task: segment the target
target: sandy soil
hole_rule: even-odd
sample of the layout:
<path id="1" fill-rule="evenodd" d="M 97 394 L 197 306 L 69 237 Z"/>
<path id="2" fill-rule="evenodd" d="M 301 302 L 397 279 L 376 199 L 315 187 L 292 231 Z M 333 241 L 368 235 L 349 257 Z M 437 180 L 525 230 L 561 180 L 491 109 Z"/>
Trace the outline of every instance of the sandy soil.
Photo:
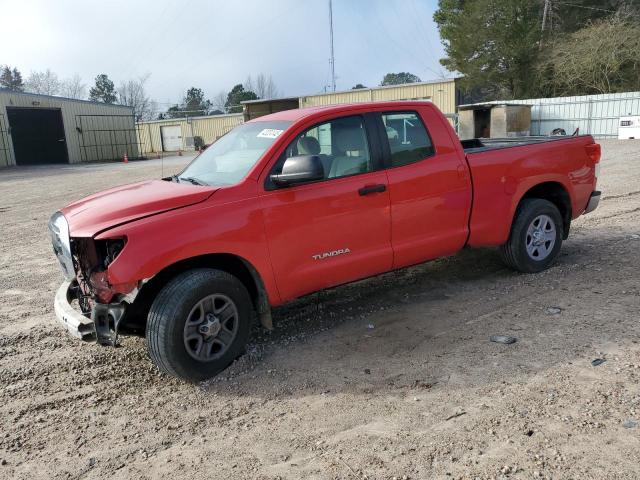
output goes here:
<path id="1" fill-rule="evenodd" d="M 640 478 L 640 449 L 640 142 L 604 141 L 601 186 L 605 196 L 598 211 L 575 222 L 557 265 L 543 274 L 522 275 L 502 267 L 494 250 L 467 250 L 456 256 L 307 297 L 274 312 L 276 330 L 270 334 L 256 330 L 247 354 L 211 384 L 187 385 L 158 373 L 147 357 L 143 339 L 126 339 L 118 350 L 83 344 L 67 336 L 54 322 L 52 299 L 61 279 L 45 227 L 50 214 L 70 201 L 105 187 L 161 175 L 159 162 L 2 170 L 0 174 L 0 218 L 2 246 L 0 259 L 0 478 L 253 478 L 257 479 L 598 478 Z M 514 345 L 489 343 L 491 334 L 509 334 L 519 338 Z M 165 161 L 164 174 L 173 173 L 185 158 Z M 590 362 L 598 357 L 607 361 L 595 368 Z"/>

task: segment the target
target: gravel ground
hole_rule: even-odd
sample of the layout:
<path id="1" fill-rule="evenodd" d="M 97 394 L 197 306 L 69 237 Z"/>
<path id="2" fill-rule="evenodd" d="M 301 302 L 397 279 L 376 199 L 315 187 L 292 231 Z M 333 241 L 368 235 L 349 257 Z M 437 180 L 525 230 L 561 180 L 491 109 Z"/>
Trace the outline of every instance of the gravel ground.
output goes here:
<path id="1" fill-rule="evenodd" d="M 640 478 L 640 280 L 640 141 L 604 141 L 601 182 L 604 197 L 599 210 L 575 222 L 556 266 L 538 275 L 517 274 L 501 266 L 494 250 L 467 250 L 455 256 L 310 296 L 274 311 L 276 329 L 271 335 L 256 328 L 247 354 L 211 383 L 193 386 L 158 373 L 146 355 L 143 339 L 128 338 L 116 349 L 81 343 L 67 336 L 54 321 L 52 299 L 61 279 L 45 227 L 50 214 L 72 200 L 110 186 L 162 175 L 159 161 L 103 165 L 11 169 L 0 171 L 0 215 L 3 247 L 0 254 L 0 478 L 253 478 L 257 479 L 596 478 Z M 489 342 L 492 334 L 514 335 L 519 341 L 508 346 Z M 175 172 L 187 159 L 175 158 L 164 161 L 164 175 Z M 598 357 L 607 361 L 595 367 L 591 362 Z"/>

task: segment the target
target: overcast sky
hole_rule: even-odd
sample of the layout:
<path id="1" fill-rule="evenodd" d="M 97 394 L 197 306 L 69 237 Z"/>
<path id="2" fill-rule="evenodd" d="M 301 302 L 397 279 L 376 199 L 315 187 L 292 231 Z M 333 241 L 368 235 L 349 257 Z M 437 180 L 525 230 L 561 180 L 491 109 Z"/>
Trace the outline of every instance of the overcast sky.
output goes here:
<path id="1" fill-rule="evenodd" d="M 117 85 L 124 80 L 150 73 L 147 87 L 150 96 L 162 104 L 180 102 L 187 88 L 194 86 L 202 88 L 209 98 L 244 81 L 248 74 L 270 73 L 283 96 L 318 93 L 330 84 L 328 0 L 102 0 L 0 0 L 2 23 L 0 30 L 0 64 L 16 65 L 26 78 L 31 71 L 49 68 L 63 78 L 77 73 L 90 85 L 97 74 L 106 73 Z M 443 52 L 433 17 L 437 0 L 333 0 L 335 59 L 338 90 L 348 89 L 357 83 L 373 86 L 378 85 L 386 72 L 408 71 L 428 80 L 451 75 L 438 64 Z"/>

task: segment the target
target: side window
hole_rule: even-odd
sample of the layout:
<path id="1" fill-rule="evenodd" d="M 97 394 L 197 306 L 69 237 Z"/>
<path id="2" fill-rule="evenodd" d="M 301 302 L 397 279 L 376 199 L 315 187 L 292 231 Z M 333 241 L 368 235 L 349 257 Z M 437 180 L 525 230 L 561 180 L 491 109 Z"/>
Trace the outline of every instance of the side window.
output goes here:
<path id="1" fill-rule="evenodd" d="M 352 116 L 339 118 L 317 125 L 305 131 L 287 146 L 283 156 L 276 165 L 272 173 L 280 173 L 285 160 L 291 157 L 301 155 L 318 155 L 322 162 L 326 179 L 337 178 L 345 176 L 368 172 L 373 170 L 372 162 L 363 118 L 359 116 Z"/>
<path id="2" fill-rule="evenodd" d="M 390 149 L 392 167 L 406 165 L 423 159 L 430 156 L 434 155 L 435 151 L 430 138 L 423 123 L 417 114 L 413 112 L 398 112 L 394 113 L 382 114 L 382 118 L 386 131 Z"/>

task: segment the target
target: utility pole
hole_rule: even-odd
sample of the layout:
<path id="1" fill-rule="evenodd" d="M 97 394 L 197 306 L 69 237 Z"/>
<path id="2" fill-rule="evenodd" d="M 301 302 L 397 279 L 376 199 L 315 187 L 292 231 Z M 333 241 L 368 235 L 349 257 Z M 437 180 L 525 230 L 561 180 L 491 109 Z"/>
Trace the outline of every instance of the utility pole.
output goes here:
<path id="1" fill-rule="evenodd" d="M 336 90 L 335 73 L 334 45 L 333 34 L 333 25 L 332 4 L 332 0 L 329 0 L 329 11 L 330 33 L 330 56 L 331 78 L 331 87 L 333 92 L 337 91 Z"/>
<path id="2" fill-rule="evenodd" d="M 541 37 L 540 41 L 539 48 L 542 49 L 544 38 L 545 30 L 547 22 L 547 18 L 550 16 L 551 10 L 551 0 L 545 0 L 543 14 L 541 30 Z"/>

